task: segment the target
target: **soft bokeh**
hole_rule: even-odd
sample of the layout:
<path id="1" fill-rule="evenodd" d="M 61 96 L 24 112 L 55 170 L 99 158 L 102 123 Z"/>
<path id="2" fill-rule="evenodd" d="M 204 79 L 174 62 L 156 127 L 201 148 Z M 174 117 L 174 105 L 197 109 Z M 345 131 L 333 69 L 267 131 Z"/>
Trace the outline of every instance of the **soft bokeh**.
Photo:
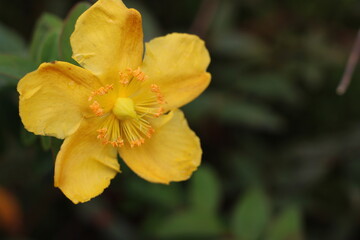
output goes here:
<path id="1" fill-rule="evenodd" d="M 16 90 L 17 81 L 25 74 L 35 69 L 41 61 L 59 60 L 58 46 L 62 46 L 61 59 L 69 59 L 71 53 L 66 45 L 71 32 L 71 24 L 87 5 L 81 5 L 68 15 L 76 0 L 14 0 L 0 1 L 0 239 L 181 239 L 299 240 L 303 239 L 350 240 L 360 239 L 360 106 L 360 76 L 359 67 L 355 71 L 348 92 L 343 96 L 338 96 L 335 91 L 344 71 L 360 23 L 360 2 L 356 0 L 328 1 L 294 0 L 285 1 L 265 0 L 187 0 L 179 1 L 157 0 L 124 0 L 127 6 L 137 8 L 142 14 L 146 41 L 173 32 L 194 33 L 204 39 L 210 52 L 212 61 L 208 71 L 212 73 L 212 84 L 198 99 L 183 108 L 191 127 L 200 137 L 204 154 L 202 165 L 189 181 L 164 185 L 148 183 L 131 172 L 121 160 L 122 171 L 103 194 L 87 203 L 75 205 L 53 186 L 54 158 L 62 141 L 51 138 L 36 136 L 25 131 L 18 115 L 18 94 Z M 63 29 L 63 19 L 68 27 Z"/>

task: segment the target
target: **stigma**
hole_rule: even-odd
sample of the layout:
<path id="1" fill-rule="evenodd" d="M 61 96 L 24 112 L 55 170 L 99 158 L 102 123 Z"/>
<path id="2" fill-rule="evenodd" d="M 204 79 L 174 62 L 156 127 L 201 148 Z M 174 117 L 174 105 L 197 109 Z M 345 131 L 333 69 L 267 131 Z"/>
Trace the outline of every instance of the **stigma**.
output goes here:
<path id="1" fill-rule="evenodd" d="M 123 98 L 121 97 L 116 100 L 113 108 L 112 111 L 116 117 L 120 120 L 123 120 L 137 118 L 137 114 L 135 110 L 135 108 L 134 101 L 130 98 Z"/>

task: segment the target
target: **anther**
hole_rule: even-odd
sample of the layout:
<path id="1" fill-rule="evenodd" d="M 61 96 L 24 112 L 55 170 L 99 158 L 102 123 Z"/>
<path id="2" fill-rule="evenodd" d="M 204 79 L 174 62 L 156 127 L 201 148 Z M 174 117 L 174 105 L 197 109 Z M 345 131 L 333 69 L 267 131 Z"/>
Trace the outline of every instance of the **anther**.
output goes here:
<path id="1" fill-rule="evenodd" d="M 101 140 L 102 144 L 104 145 L 109 144 L 113 146 L 114 147 L 120 147 L 124 145 L 124 141 L 120 137 L 115 140 L 116 141 L 111 141 L 106 138 L 107 132 L 108 131 L 107 128 L 103 128 L 96 131 L 98 132 L 97 139 Z"/>
<path id="2" fill-rule="evenodd" d="M 160 87 L 159 86 L 155 84 L 151 84 L 150 88 L 152 92 L 154 92 L 156 94 L 158 103 L 161 104 L 165 104 L 165 100 L 163 95 L 162 95 L 160 91 Z"/>
<path id="3" fill-rule="evenodd" d="M 156 117 L 157 117 L 161 116 L 164 112 L 164 108 L 160 107 L 161 108 L 158 108 L 157 112 L 153 115 Z"/>
<path id="4" fill-rule="evenodd" d="M 102 128 L 102 129 L 97 130 L 98 134 L 97 139 L 104 139 L 107 133 L 107 129 L 106 128 Z"/>
<path id="5" fill-rule="evenodd" d="M 120 147 L 124 145 L 124 141 L 120 138 L 119 138 L 114 141 L 109 141 L 108 143 L 112 145 L 114 147 Z"/>
<path id="6" fill-rule="evenodd" d="M 159 93 L 160 91 L 160 90 L 159 86 L 155 84 L 151 84 L 151 86 L 150 87 L 152 92 Z"/>
<path id="7" fill-rule="evenodd" d="M 143 81 L 147 79 L 147 77 L 140 69 L 140 67 L 139 67 L 135 70 L 130 69 L 132 68 L 128 68 L 124 71 L 119 73 L 120 78 L 119 82 L 124 85 L 128 85 L 133 77 L 140 81 Z"/>
<path id="8" fill-rule="evenodd" d="M 120 72 L 119 74 L 120 80 L 118 81 L 122 84 L 127 85 L 130 81 L 130 79 L 129 78 L 132 71 L 129 67 L 128 70 L 127 68 L 124 72 Z"/>
<path id="9" fill-rule="evenodd" d="M 97 139 L 101 140 L 102 144 L 105 145 L 109 143 L 110 142 L 106 139 L 107 129 L 105 128 L 103 128 L 96 131 L 98 132 Z"/>
<path id="10" fill-rule="evenodd" d="M 165 100 L 163 95 L 160 93 L 158 93 L 157 96 L 157 100 L 159 104 L 165 104 Z"/>
<path id="11" fill-rule="evenodd" d="M 92 92 L 88 99 L 88 101 L 90 101 L 94 98 L 93 97 L 97 96 L 101 96 L 106 94 L 111 90 L 113 89 L 113 84 L 109 84 L 111 85 L 107 85 L 103 87 L 101 87 L 98 89 Z"/>
<path id="12" fill-rule="evenodd" d="M 102 116 L 104 113 L 104 109 L 101 108 L 100 104 L 96 101 L 95 101 L 89 106 L 91 110 L 95 113 L 96 116 Z"/>
<path id="13" fill-rule="evenodd" d="M 148 133 L 147 131 L 146 136 L 149 138 L 151 138 L 152 135 L 155 131 L 155 129 L 151 127 L 148 129 Z"/>
<path id="14" fill-rule="evenodd" d="M 137 68 L 137 69 L 133 71 L 133 76 L 140 81 L 144 81 L 148 78 L 147 77 L 140 69 L 140 67 Z"/>
<path id="15" fill-rule="evenodd" d="M 132 148 L 136 146 L 139 146 L 145 142 L 145 139 L 143 138 L 141 138 L 130 142 L 130 147 Z"/>
<path id="16" fill-rule="evenodd" d="M 119 137 L 116 141 L 118 147 L 120 147 L 124 145 L 124 140 L 123 140 L 120 138 Z"/>

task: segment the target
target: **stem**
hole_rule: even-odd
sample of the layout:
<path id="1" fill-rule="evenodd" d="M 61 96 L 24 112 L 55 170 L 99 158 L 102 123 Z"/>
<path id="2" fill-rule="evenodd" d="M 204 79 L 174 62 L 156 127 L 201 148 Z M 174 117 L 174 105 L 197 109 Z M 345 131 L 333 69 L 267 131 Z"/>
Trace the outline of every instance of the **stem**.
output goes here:
<path id="1" fill-rule="evenodd" d="M 205 37 L 205 36 L 209 29 L 216 12 L 219 4 L 219 0 L 203 0 L 200 6 L 199 10 L 193 23 L 191 27 L 190 28 L 190 32 L 191 32 L 195 33 L 201 37 Z"/>
<path id="2" fill-rule="evenodd" d="M 351 81 L 353 74 L 355 68 L 359 58 L 360 52 L 360 29 L 359 29 L 354 45 L 351 52 L 347 63 L 346 68 L 341 81 L 337 88 L 337 94 L 342 95 L 345 93 Z"/>

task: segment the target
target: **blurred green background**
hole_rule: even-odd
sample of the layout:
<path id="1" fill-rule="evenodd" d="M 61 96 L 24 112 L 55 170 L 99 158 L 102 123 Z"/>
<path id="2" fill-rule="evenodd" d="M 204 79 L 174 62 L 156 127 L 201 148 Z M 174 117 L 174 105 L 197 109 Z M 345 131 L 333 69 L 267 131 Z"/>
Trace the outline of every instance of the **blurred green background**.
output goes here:
<path id="1" fill-rule="evenodd" d="M 116 177 L 102 195 L 85 204 L 73 205 L 53 184 L 54 158 L 61 141 L 45 137 L 39 137 L 25 131 L 18 115 L 18 97 L 16 86 L 19 79 L 45 61 L 60 60 L 70 61 L 71 51 L 68 40 L 77 17 L 89 6 L 89 2 L 77 5 L 75 0 L 14 0 L 0 2 L 0 239 L 118 239 L 122 240 L 149 239 L 292 240 L 351 240 L 360 239 L 360 106 L 360 67 L 354 72 L 352 85 L 344 96 L 336 95 L 335 90 L 343 72 L 360 24 L 360 0 L 331 1 L 327 0 L 241 0 L 188 0 L 178 1 L 156 0 L 127 0 L 125 5 L 137 8 L 142 14 L 146 41 L 171 32 L 184 32 L 197 34 L 204 39 L 213 59 L 208 71 L 212 73 L 212 83 L 205 93 L 184 108 L 189 124 L 200 137 L 204 154 L 202 165 L 189 181 L 166 186 L 149 183 L 139 178 L 120 161 L 123 172 Z"/>

